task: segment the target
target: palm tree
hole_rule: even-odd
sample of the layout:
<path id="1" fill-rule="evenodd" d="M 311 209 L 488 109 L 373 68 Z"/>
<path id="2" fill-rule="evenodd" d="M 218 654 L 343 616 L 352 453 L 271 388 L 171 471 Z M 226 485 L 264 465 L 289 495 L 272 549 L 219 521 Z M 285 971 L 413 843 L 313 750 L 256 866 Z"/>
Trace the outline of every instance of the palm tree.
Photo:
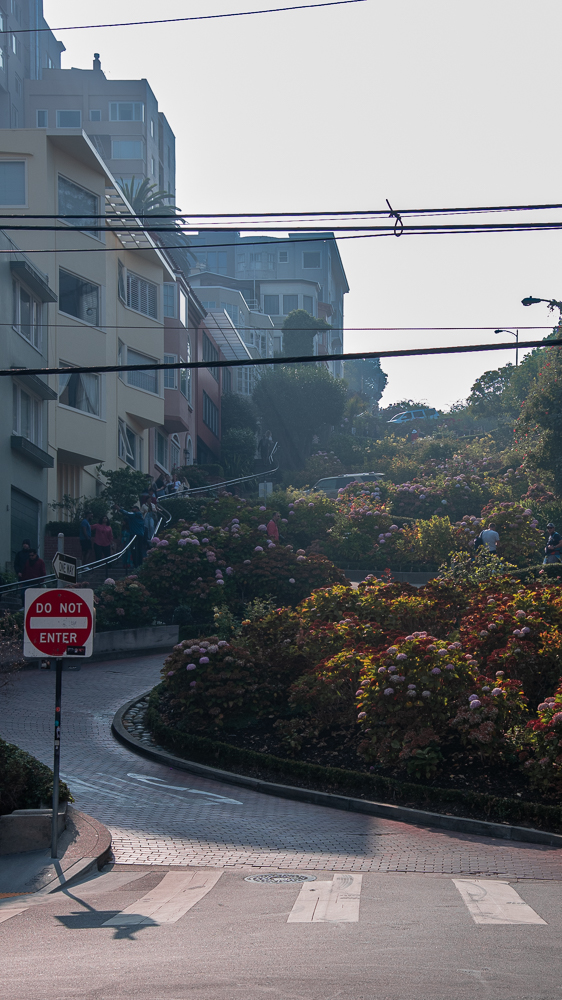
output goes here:
<path id="1" fill-rule="evenodd" d="M 157 189 L 156 185 L 147 178 L 137 182 L 134 175 L 130 181 L 125 181 L 121 177 L 118 184 L 137 217 L 142 218 L 153 216 L 166 216 L 175 217 L 180 210 L 172 201 L 172 196 L 163 190 Z"/>

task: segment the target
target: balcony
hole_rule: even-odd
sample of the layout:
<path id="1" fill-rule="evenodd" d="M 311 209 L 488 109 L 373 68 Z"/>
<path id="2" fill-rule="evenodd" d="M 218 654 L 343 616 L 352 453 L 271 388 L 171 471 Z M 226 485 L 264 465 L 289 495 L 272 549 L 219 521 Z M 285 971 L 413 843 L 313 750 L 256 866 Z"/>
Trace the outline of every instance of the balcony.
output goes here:
<path id="1" fill-rule="evenodd" d="M 54 459 L 44 450 L 26 438 L 18 435 L 11 435 L 11 448 L 33 463 L 43 468 L 52 468 L 54 465 Z"/>

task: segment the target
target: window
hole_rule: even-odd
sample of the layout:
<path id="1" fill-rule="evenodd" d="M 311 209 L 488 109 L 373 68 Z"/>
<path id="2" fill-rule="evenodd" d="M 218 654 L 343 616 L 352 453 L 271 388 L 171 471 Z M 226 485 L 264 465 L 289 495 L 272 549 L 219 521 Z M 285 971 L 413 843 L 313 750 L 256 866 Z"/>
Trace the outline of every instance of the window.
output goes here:
<path id="1" fill-rule="evenodd" d="M 112 140 L 111 146 L 112 150 L 112 159 L 144 159 L 143 143 L 142 140 Z"/>
<path id="2" fill-rule="evenodd" d="M 155 319 L 157 318 L 157 292 L 158 290 L 156 285 L 130 272 L 127 272 L 127 305 L 132 309 Z"/>
<path id="3" fill-rule="evenodd" d="M 193 444 L 192 440 L 189 435 L 186 439 L 186 444 L 184 452 L 185 456 L 185 464 L 189 465 L 193 464 Z"/>
<path id="4" fill-rule="evenodd" d="M 56 122 L 57 128 L 81 128 L 81 110 L 56 110 Z"/>
<path id="5" fill-rule="evenodd" d="M 19 42 L 16 35 L 12 33 L 10 37 L 10 43 L 11 49 L 13 54 L 17 56 L 19 53 Z"/>
<path id="6" fill-rule="evenodd" d="M 303 309 L 309 313 L 309 314 L 313 315 L 313 297 L 309 296 L 303 295 Z"/>
<path id="7" fill-rule="evenodd" d="M 101 122 L 101 109 L 90 109 L 89 116 L 90 121 L 95 122 Z"/>
<path id="8" fill-rule="evenodd" d="M 170 440 L 169 444 L 170 466 L 172 470 L 178 469 L 180 465 L 180 455 L 181 453 L 178 435 L 174 434 Z"/>
<path id="9" fill-rule="evenodd" d="M 219 353 L 217 349 L 211 341 L 205 332 L 203 332 L 203 361 L 208 362 L 217 362 L 219 359 Z M 211 366 L 208 369 L 210 373 L 217 382 L 218 380 L 218 368 Z"/>
<path id="10" fill-rule="evenodd" d="M 58 180 L 58 206 L 59 214 L 63 216 L 78 216 L 78 218 L 70 218 L 65 220 L 68 225 L 78 228 L 99 239 L 101 234 L 86 227 L 92 222 L 91 217 L 99 215 L 99 200 L 98 196 L 69 180 L 60 174 Z"/>
<path id="11" fill-rule="evenodd" d="M 237 370 L 237 391 L 242 394 L 251 395 L 253 390 L 253 370 L 247 367 L 239 367 Z"/>
<path id="12" fill-rule="evenodd" d="M 186 329 L 188 325 L 188 300 L 187 296 L 184 291 L 180 287 L 179 293 L 179 297 L 180 313 L 179 317 L 181 322 Z"/>
<path id="13" fill-rule="evenodd" d="M 298 295 L 283 295 L 283 315 L 287 315 L 294 310 L 298 310 Z"/>
<path id="14" fill-rule="evenodd" d="M 180 371 L 180 391 L 191 405 L 192 391 L 192 368 L 182 368 Z M 189 365 L 192 357 L 191 350 L 191 344 L 189 336 L 187 339 L 186 352 L 186 360 Z M 184 359 L 180 359 L 181 362 Z"/>
<path id="15" fill-rule="evenodd" d="M 41 325 L 43 308 L 41 303 L 37 300 L 18 282 L 13 281 L 13 327 L 38 350 L 41 350 Z"/>
<path id="16" fill-rule="evenodd" d="M 214 435 L 218 437 L 219 412 L 217 407 L 204 390 L 203 393 L 203 422 Z"/>
<path id="17" fill-rule="evenodd" d="M 48 110 L 36 110 L 36 126 L 39 128 L 48 128 Z"/>
<path id="18" fill-rule="evenodd" d="M 14 77 L 15 91 L 16 95 L 21 97 L 22 91 L 22 81 L 18 74 L 15 74 Z"/>
<path id="19" fill-rule="evenodd" d="M 155 160 L 153 156 L 151 156 L 151 175 L 155 176 Z"/>
<path id="20" fill-rule="evenodd" d="M 12 105 L 11 110 L 11 124 L 12 128 L 19 128 L 19 112 L 15 105 Z"/>
<path id="21" fill-rule="evenodd" d="M 203 301 L 202 299 L 202 304 L 204 308 L 208 311 L 216 309 L 216 301 L 214 300 L 209 300 Z"/>
<path id="22" fill-rule="evenodd" d="M 59 404 L 93 415 L 100 416 L 100 376 L 96 374 L 67 372 L 59 375 Z M 67 362 L 61 361 L 60 365 L 67 365 Z"/>
<path id="23" fill-rule="evenodd" d="M 206 254 L 206 266 L 209 271 L 213 271 L 214 273 L 225 274 L 227 273 L 227 251 L 219 251 L 217 252 L 213 251 Z"/>
<path id="24" fill-rule="evenodd" d="M 5 63 L 4 52 L 3 48 L 0 47 L 0 69 L 5 69 Z"/>
<path id="25" fill-rule="evenodd" d="M 120 300 L 124 303 L 126 303 L 126 289 L 125 272 L 125 268 L 122 262 L 118 259 L 118 296 Z"/>
<path id="26" fill-rule="evenodd" d="M 167 437 L 159 431 L 156 431 L 156 462 L 166 470 L 168 469 L 168 442 Z"/>
<path id="27" fill-rule="evenodd" d="M 141 470 L 142 442 L 132 429 L 128 427 L 123 420 L 118 419 L 118 453 L 119 457 L 134 469 Z"/>
<path id="28" fill-rule="evenodd" d="M 99 326 L 100 287 L 60 268 L 59 273 L 59 311 L 75 317 L 86 323 L 96 326 Z"/>
<path id="29" fill-rule="evenodd" d="M 111 102 L 109 106 L 110 112 L 110 121 L 144 121 L 144 104 L 137 102 Z"/>
<path id="30" fill-rule="evenodd" d="M 133 386 L 158 395 L 158 372 L 153 369 L 148 371 L 127 371 L 127 384 Z M 139 365 L 145 363 L 152 364 L 154 359 L 139 353 L 129 348 L 127 351 L 127 364 L 134 365 Z"/>
<path id="31" fill-rule="evenodd" d="M 13 387 L 13 433 L 22 437 L 41 447 L 42 443 L 42 412 L 41 401 L 14 382 Z"/>
<path id="32" fill-rule="evenodd" d="M 303 252 L 303 268 L 307 269 L 314 268 L 320 268 L 321 264 L 321 256 L 320 252 Z"/>
<path id="33" fill-rule="evenodd" d="M 264 295 L 264 313 L 270 315 L 279 315 L 279 295 Z"/>
<path id="34" fill-rule="evenodd" d="M 243 270 L 245 270 L 246 264 L 246 259 L 245 261 L 246 256 L 245 253 L 238 253 L 237 256 L 237 265 L 238 269 Z"/>
<path id="35" fill-rule="evenodd" d="M 0 9 L 0 32 L 5 32 L 6 30 L 7 23 L 6 18 L 4 11 Z"/>
<path id="36" fill-rule="evenodd" d="M 175 305 L 176 291 L 176 287 L 174 283 L 167 282 L 163 284 L 163 312 L 165 317 L 175 318 L 176 313 Z"/>
<path id="37" fill-rule="evenodd" d="M 222 393 L 230 393 L 232 390 L 232 374 L 230 369 L 224 368 L 222 370 Z"/>
<path id="38" fill-rule="evenodd" d="M 150 124 L 150 134 L 152 138 L 154 138 L 155 130 L 155 126 L 154 119 L 151 119 Z"/>
<path id="39" fill-rule="evenodd" d="M 175 369 L 170 369 L 168 370 L 164 370 L 164 378 L 163 380 L 165 389 L 177 389 L 177 377 Z M 164 364 L 172 364 L 177 362 L 177 355 L 173 354 L 164 354 Z"/>
<path id="40" fill-rule="evenodd" d="M 279 253 L 278 257 L 279 263 L 288 263 L 288 252 L 289 251 L 285 250 L 283 251 L 279 251 Z"/>

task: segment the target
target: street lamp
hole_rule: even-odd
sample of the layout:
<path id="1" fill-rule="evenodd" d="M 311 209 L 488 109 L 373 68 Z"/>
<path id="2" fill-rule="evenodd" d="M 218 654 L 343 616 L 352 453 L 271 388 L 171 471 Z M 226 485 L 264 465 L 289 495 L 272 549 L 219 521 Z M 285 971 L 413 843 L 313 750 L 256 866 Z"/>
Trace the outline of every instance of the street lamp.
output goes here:
<path id="1" fill-rule="evenodd" d="M 518 343 L 519 331 L 517 330 L 514 332 L 507 329 L 501 328 L 494 331 L 495 334 L 508 333 L 516 338 L 516 366 L 518 366 Z M 543 301 L 541 300 L 532 300 L 535 301 Z"/>
<path id="2" fill-rule="evenodd" d="M 548 300 L 546 299 L 530 296 L 521 300 L 521 304 L 526 307 L 543 302 L 546 303 L 551 311 L 556 307 L 562 314 L 562 302 L 552 299 Z"/>

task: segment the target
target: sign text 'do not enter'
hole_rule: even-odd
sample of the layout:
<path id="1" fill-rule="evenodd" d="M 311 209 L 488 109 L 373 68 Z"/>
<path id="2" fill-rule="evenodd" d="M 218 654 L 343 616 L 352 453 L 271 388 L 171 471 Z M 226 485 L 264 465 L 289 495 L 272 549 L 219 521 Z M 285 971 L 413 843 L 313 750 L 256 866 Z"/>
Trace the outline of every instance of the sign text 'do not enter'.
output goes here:
<path id="1" fill-rule="evenodd" d="M 70 655 L 90 656 L 92 652 L 93 612 L 93 591 L 88 589 L 75 590 L 53 589 L 34 589 L 26 590 L 24 655 L 31 657 L 37 656 L 64 657 Z"/>

